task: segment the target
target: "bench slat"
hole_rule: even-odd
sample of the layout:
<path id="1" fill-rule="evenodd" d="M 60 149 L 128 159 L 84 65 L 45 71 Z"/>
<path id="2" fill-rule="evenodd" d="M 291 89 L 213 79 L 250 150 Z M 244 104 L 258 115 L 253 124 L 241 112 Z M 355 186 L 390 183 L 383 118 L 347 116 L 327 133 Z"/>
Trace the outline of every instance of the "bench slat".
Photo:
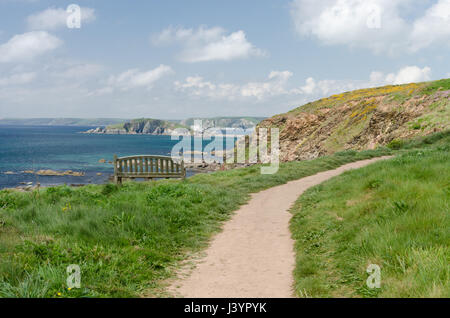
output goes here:
<path id="1" fill-rule="evenodd" d="M 185 170 L 183 162 L 175 162 L 172 158 L 165 156 L 140 155 L 138 156 L 130 156 L 118 158 L 117 156 L 114 156 L 114 176 L 117 183 L 121 183 L 122 178 L 132 178 L 130 179 L 139 178 L 185 178 Z"/>

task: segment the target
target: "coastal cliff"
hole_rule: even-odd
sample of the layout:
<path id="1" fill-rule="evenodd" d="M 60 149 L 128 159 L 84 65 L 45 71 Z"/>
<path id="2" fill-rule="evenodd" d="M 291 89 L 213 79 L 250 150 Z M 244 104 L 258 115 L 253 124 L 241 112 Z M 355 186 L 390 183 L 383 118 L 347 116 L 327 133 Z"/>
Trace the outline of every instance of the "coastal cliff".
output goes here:
<path id="1" fill-rule="evenodd" d="M 124 123 L 91 129 L 85 132 L 89 134 L 139 134 L 162 135 L 169 135 L 177 128 L 188 128 L 175 122 L 173 122 L 162 120 L 141 118 L 143 119 L 135 119 Z"/>
<path id="2" fill-rule="evenodd" d="M 202 127 L 215 127 L 228 128 L 247 129 L 255 127 L 258 123 L 265 119 L 265 117 L 215 117 L 211 118 L 190 118 L 180 121 L 180 124 L 189 127 L 193 126 L 196 120 L 202 120 Z"/>
<path id="3" fill-rule="evenodd" d="M 258 122 L 264 119 L 259 117 L 217 117 L 213 118 L 191 118 L 179 121 L 171 121 L 155 119 L 150 119 L 144 118 L 131 120 L 123 123 L 91 129 L 85 132 L 89 134 L 139 134 L 162 135 L 170 135 L 176 128 L 183 128 L 195 133 L 197 127 L 193 126 L 196 120 L 201 120 L 203 129 L 204 128 L 212 127 L 221 128 L 248 129 L 256 126 Z"/>
<path id="4" fill-rule="evenodd" d="M 379 146 L 388 146 L 393 147 L 402 143 L 402 140 L 446 130 L 450 128 L 450 79 L 444 79 L 439 81 L 363 89 L 331 96 L 299 107 L 287 113 L 274 116 L 261 122 L 257 127 L 278 127 L 280 131 L 280 161 L 307 160 L 345 150 L 360 150 L 373 149 Z"/>

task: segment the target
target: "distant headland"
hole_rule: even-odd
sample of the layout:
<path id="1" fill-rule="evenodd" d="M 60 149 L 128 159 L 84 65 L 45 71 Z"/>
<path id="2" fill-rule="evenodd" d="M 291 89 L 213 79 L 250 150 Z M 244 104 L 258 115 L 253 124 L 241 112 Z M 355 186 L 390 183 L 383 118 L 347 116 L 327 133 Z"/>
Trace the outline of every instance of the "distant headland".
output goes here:
<path id="1" fill-rule="evenodd" d="M 183 128 L 195 133 L 198 128 L 194 125 L 196 120 L 201 120 L 203 128 L 215 127 L 216 128 L 230 128 L 247 130 L 253 128 L 261 121 L 266 118 L 260 117 L 215 117 L 213 118 L 190 118 L 183 120 L 165 120 L 146 118 L 135 119 L 116 124 L 105 126 L 101 126 L 87 131 L 84 133 L 93 134 L 139 134 L 162 135 L 170 135 L 178 128 Z"/>

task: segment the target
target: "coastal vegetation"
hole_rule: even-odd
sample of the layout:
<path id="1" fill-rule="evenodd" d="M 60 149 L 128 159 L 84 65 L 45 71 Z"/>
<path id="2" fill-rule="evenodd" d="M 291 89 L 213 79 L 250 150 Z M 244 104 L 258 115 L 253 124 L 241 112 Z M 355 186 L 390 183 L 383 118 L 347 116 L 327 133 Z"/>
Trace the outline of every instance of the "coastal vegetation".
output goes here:
<path id="1" fill-rule="evenodd" d="M 322 184 L 311 188 L 302 195 L 292 209 L 291 231 L 296 242 L 297 265 L 294 273 L 296 294 L 300 297 L 450 297 L 449 245 L 450 207 L 450 134 L 447 132 L 395 146 L 405 150 L 393 159 L 378 162 L 360 169 L 349 171 Z M 380 288 L 370 288 L 365 284 L 368 277 L 366 270 L 371 263 L 380 266 L 381 280 Z"/>
<path id="2" fill-rule="evenodd" d="M 358 150 L 373 149 L 379 145 L 387 145 L 394 140 L 408 139 L 450 129 L 450 78 L 437 81 L 371 88 L 342 93 L 318 100 L 296 108 L 287 113 L 274 116 L 261 122 L 258 126 L 263 127 L 278 127 L 280 131 L 280 146 L 281 160 L 286 161 L 302 159 L 310 159 L 348 149 Z"/>
<path id="3" fill-rule="evenodd" d="M 182 181 L 127 182 L 121 188 L 111 184 L 103 185 L 91 185 L 80 188 L 60 186 L 23 193 L 6 190 L 0 191 L 0 297 L 134 297 L 144 295 L 158 296 L 163 294 L 164 280 L 173 277 L 177 264 L 193 253 L 206 247 L 211 235 L 219 230 L 222 222 L 228 219 L 233 211 L 248 200 L 251 193 L 322 171 L 335 168 L 345 163 L 392 153 L 388 147 L 364 152 L 347 151 L 309 161 L 282 163 L 277 174 L 261 175 L 259 165 L 244 168 L 197 175 Z M 81 288 L 68 290 L 66 283 L 66 268 L 71 264 L 78 264 L 81 269 Z"/>
<path id="4" fill-rule="evenodd" d="M 302 297 L 449 297 L 448 243 L 449 179 L 450 111 L 450 79 L 433 82 L 373 88 L 335 95 L 260 122 L 260 127 L 279 127 L 281 163 L 277 173 L 270 175 L 261 174 L 259 165 L 195 175 L 185 180 L 163 180 L 144 182 L 125 182 L 122 187 L 110 184 L 75 187 L 62 186 L 32 189 L 27 192 L 0 190 L 0 297 L 118 297 L 167 296 L 165 289 L 167 281 L 174 276 L 181 263 L 207 246 L 210 239 L 240 206 L 249 200 L 250 194 L 281 184 L 359 160 L 388 155 L 396 157 L 358 170 L 347 172 L 307 191 L 292 209 L 291 231 L 296 242 L 297 266 L 294 274 L 296 295 Z M 139 119 L 108 128 L 129 133 L 145 133 L 162 134 L 179 127 L 180 123 L 145 119 Z M 383 272 L 381 289 L 368 289 L 365 284 L 369 264 L 378 264 Z M 81 288 L 67 289 L 67 267 L 73 263 L 81 267 Z"/>
<path id="5" fill-rule="evenodd" d="M 367 151 L 346 151 L 312 160 L 282 163 L 276 175 L 260 175 L 260 165 L 194 176 L 184 181 L 127 182 L 121 187 L 112 184 L 87 186 L 80 188 L 60 186 L 23 193 L 5 190 L 0 192 L 0 297 L 115 297 L 164 296 L 165 281 L 173 276 L 180 262 L 206 247 L 211 237 L 239 206 L 245 203 L 251 193 L 354 161 L 389 154 L 397 154 L 396 158 L 381 162 L 363 169 L 348 172 L 306 192 L 293 209 L 292 231 L 297 243 L 296 248 L 299 265 L 295 272 L 297 296 L 448 296 L 448 232 L 448 167 L 450 134 L 446 132 L 401 144 L 398 151 L 383 147 Z M 364 283 L 368 263 L 381 264 L 384 284 L 380 290 L 368 290 Z M 68 290 L 66 267 L 77 263 L 81 269 L 82 288 Z"/>

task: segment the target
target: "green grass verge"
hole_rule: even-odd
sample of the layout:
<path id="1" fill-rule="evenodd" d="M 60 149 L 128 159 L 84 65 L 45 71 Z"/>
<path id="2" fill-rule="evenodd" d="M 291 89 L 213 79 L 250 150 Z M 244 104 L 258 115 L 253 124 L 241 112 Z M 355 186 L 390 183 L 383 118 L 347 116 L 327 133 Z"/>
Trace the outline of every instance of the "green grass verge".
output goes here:
<path id="1" fill-rule="evenodd" d="M 248 200 L 251 193 L 319 172 L 335 168 L 346 163 L 392 153 L 387 147 L 378 150 L 361 152 L 347 151 L 314 160 L 281 164 L 278 173 L 271 175 L 260 175 L 260 166 L 197 175 L 184 181 L 162 181 L 139 183 L 125 183 L 120 189 L 113 185 L 92 185 L 79 188 L 60 186 L 27 193 L 0 191 L 0 297 L 136 297 L 142 295 L 161 295 L 161 287 L 164 280 L 173 276 L 179 261 L 186 259 L 189 254 L 205 248 L 212 234 L 218 231 L 222 222 L 228 219 L 233 211 Z M 77 263 L 81 268 L 81 289 L 67 290 L 66 285 L 66 266 Z"/>
<path id="2" fill-rule="evenodd" d="M 402 154 L 392 159 L 379 162 L 361 169 L 349 171 L 307 191 L 301 196 L 292 209 L 291 231 L 296 242 L 295 290 L 299 297 L 450 297 L 450 217 L 450 135 L 446 132 L 394 146 L 402 149 Z M 378 264 L 381 269 L 381 288 L 369 289 L 365 283 L 369 275 L 366 271 L 369 264 Z"/>
<path id="3" fill-rule="evenodd" d="M 450 90 L 450 79 L 442 79 L 437 81 L 431 82 L 430 83 L 423 91 L 427 94 L 431 94 L 439 90 L 445 91 Z"/>

